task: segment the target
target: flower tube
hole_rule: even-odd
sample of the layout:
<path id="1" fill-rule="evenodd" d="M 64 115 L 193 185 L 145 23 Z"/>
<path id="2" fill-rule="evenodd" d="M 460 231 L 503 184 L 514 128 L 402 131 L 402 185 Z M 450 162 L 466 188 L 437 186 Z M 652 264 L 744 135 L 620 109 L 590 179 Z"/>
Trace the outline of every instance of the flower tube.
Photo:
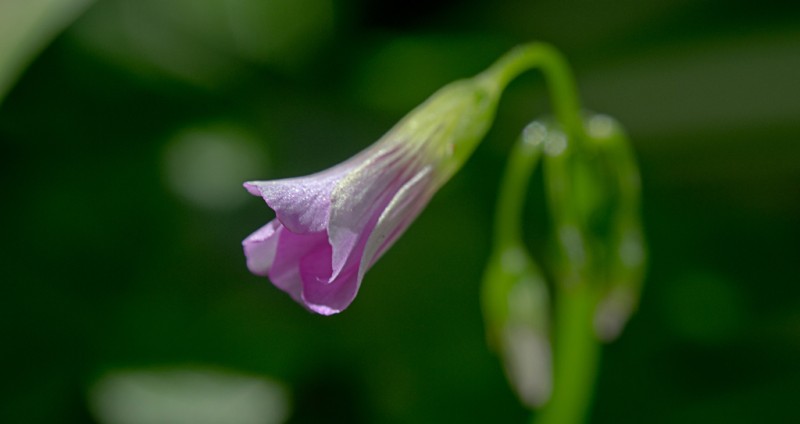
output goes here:
<path id="1" fill-rule="evenodd" d="M 244 183 L 244 187 L 253 195 L 262 196 L 277 217 L 242 241 L 248 267 L 254 274 L 265 276 L 299 303 L 315 313 L 326 315 L 336 314 L 348 307 L 356 296 L 365 273 L 411 224 L 435 193 L 463 164 L 486 133 L 493 119 L 504 81 L 487 72 L 470 79 L 455 82 L 444 87 L 411 112 L 374 144 L 347 160 L 322 172 L 302 177 Z"/>

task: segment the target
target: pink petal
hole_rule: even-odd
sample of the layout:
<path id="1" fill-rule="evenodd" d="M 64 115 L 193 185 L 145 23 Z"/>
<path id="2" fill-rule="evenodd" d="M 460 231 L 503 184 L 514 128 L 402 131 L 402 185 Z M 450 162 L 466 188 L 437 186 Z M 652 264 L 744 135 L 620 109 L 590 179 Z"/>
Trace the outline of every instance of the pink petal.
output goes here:
<path id="1" fill-rule="evenodd" d="M 269 181 L 245 182 L 244 187 L 252 194 L 261 196 L 276 213 L 277 219 L 292 232 L 299 233 L 321 232 L 327 227 L 330 204 L 330 193 L 342 175 L 333 174 L 314 177 L 315 176 Z"/>
<path id="2" fill-rule="evenodd" d="M 317 251 L 307 256 L 301 261 L 300 270 L 302 281 L 302 300 L 306 307 L 315 312 L 324 315 L 330 315 L 338 313 L 345 309 L 352 303 L 359 289 L 360 284 L 355 267 L 350 267 L 329 283 L 331 253 L 330 248 L 326 251 Z"/>
<path id="3" fill-rule="evenodd" d="M 422 168 L 415 148 L 396 143 L 388 145 L 384 143 L 357 155 L 357 161 L 351 160 L 325 171 L 310 176 L 273 181 L 247 182 L 244 186 L 253 194 L 262 196 L 270 207 L 275 210 L 277 218 L 245 240 L 245 252 L 248 257 L 248 267 L 256 274 L 269 276 L 274 285 L 314 312 L 325 315 L 338 313 L 350 305 L 358 291 L 365 272 L 408 226 L 428 201 L 433 193 L 431 167 Z"/>
<path id="4" fill-rule="evenodd" d="M 276 220 L 273 220 L 246 238 L 242 243 L 247 261 L 248 268 L 252 273 L 257 275 L 266 276 L 273 262 L 276 252 L 278 241 L 276 230 L 280 225 Z"/>
<path id="5" fill-rule="evenodd" d="M 403 185 L 399 190 L 389 189 L 381 199 L 380 216 L 372 219 L 364 228 L 362 234 L 355 236 L 356 241 L 349 258 L 338 275 L 332 274 L 333 266 L 333 252 L 336 246 L 326 249 L 319 249 L 301 259 L 300 269 L 302 284 L 302 300 L 306 307 L 319 314 L 328 315 L 337 313 L 348 307 L 357 295 L 365 272 L 378 258 L 402 233 L 425 206 L 433 193 L 431 167 L 426 167 Z"/>
<path id="6" fill-rule="evenodd" d="M 433 176 L 432 169 L 428 166 L 419 171 L 415 176 L 406 182 L 383 211 L 365 246 L 359 266 L 359 279 L 363 278 L 364 274 L 397 239 L 413 221 L 427 204 L 433 195 L 436 188 L 433 183 Z"/>
<path id="7" fill-rule="evenodd" d="M 340 180 L 353 169 L 365 161 L 368 156 L 373 153 L 371 149 L 367 148 L 347 160 L 328 169 L 308 176 L 264 181 L 252 181 L 242 184 L 251 194 L 262 197 L 265 201 L 276 213 L 277 219 L 293 233 L 302 233 L 319 232 L 327 229 L 329 214 L 331 193 Z"/>
<path id="8" fill-rule="evenodd" d="M 291 295 L 297 301 L 301 303 L 302 281 L 300 271 L 300 265 L 304 257 L 318 255 L 320 251 L 330 257 L 330 246 L 327 241 L 327 234 L 322 232 L 303 234 L 296 234 L 291 232 L 276 219 L 272 221 L 252 234 L 243 241 L 243 245 L 249 270 L 257 275 L 268 276 L 275 286 Z"/>
<path id="9" fill-rule="evenodd" d="M 409 157 L 407 149 L 392 149 L 380 151 L 351 172 L 335 187 L 331 196 L 331 207 L 328 228 L 329 239 L 332 247 L 332 271 L 331 280 L 335 279 L 350 261 L 360 261 L 364 246 L 380 215 L 387 206 L 413 170 L 413 157 Z"/>
<path id="10" fill-rule="evenodd" d="M 279 237 L 275 258 L 268 274 L 270 279 L 275 286 L 288 293 L 297 301 L 301 301 L 302 282 L 301 273 L 301 264 L 305 257 L 323 252 L 330 252 L 330 247 L 327 241 L 327 234 L 323 232 L 303 234 L 296 234 L 281 226 L 278 231 Z"/>

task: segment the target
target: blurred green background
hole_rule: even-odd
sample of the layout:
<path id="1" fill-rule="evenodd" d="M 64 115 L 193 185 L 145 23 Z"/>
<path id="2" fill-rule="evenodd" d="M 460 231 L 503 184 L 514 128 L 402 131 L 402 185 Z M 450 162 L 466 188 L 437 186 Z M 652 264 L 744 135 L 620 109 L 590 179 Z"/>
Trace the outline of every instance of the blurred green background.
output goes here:
<path id="1" fill-rule="evenodd" d="M 665 0 L 418 1 L 300 0 L 1 0 L 0 5 L 0 179 L 4 233 L 0 333 L 0 421 L 7 423 L 125 422 L 102 412 L 102 388 L 111 376 L 161 375 L 157 386 L 181 393 L 180 384 L 168 383 L 170 372 L 190 369 L 221 385 L 214 373 L 258 379 L 271 387 L 262 394 L 279 406 L 249 422 L 242 407 L 233 409 L 227 422 L 360 423 L 524 422 L 528 416 L 505 383 L 499 361 L 486 348 L 478 297 L 481 274 L 488 254 L 495 191 L 509 146 L 526 122 L 549 112 L 541 76 L 531 72 L 512 84 L 503 99 L 495 126 L 468 164 L 436 197 L 414 225 L 367 275 L 358 299 L 342 315 L 327 318 L 309 314 L 264 279 L 248 274 L 239 242 L 274 216 L 264 203 L 241 189 L 241 181 L 301 175 L 326 168 L 370 144 L 409 110 L 446 82 L 477 73 L 515 44 L 545 40 L 562 49 L 574 67 L 586 109 L 613 115 L 628 129 L 640 162 L 644 186 L 644 218 L 652 256 L 641 308 L 619 340 L 604 349 L 592 423 L 794 422 L 800 420 L 800 115 L 800 7 L 779 1 Z M 541 246 L 541 184 L 531 187 L 529 243 Z M 157 406 L 125 398 L 144 409 Z"/>

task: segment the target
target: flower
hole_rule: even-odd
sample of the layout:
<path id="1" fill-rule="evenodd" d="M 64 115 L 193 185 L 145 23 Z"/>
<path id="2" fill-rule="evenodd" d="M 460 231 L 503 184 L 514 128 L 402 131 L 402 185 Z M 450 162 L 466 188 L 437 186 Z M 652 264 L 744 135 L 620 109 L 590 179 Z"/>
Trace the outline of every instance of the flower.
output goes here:
<path id="1" fill-rule="evenodd" d="M 323 315 L 336 314 L 348 307 L 356 296 L 365 273 L 409 226 L 435 193 L 464 163 L 489 128 L 502 90 L 498 79 L 486 73 L 470 79 L 457 81 L 442 88 L 405 117 L 377 142 L 344 162 L 318 173 L 303 177 L 266 181 L 245 182 L 244 186 L 251 194 L 261 196 L 276 213 L 276 218 L 245 239 L 242 244 L 251 273 L 269 277 L 273 284 L 310 310 Z"/>

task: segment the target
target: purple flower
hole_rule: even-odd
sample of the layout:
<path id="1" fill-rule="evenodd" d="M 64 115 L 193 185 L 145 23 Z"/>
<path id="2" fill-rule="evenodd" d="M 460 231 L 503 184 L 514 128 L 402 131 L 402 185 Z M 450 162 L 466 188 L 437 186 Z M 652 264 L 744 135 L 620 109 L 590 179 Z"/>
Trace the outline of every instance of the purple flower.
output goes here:
<path id="1" fill-rule="evenodd" d="M 480 75 L 472 79 L 459 81 L 443 88 L 409 114 L 377 142 L 348 160 L 322 172 L 303 177 L 244 183 L 245 188 L 253 195 L 261 196 L 276 213 L 276 218 L 245 239 L 243 245 L 248 267 L 254 274 L 266 276 L 279 288 L 313 312 L 325 315 L 335 314 L 347 308 L 356 296 L 365 273 L 397 239 L 418 215 L 434 194 L 460 167 L 483 137 L 492 120 L 501 89 L 495 79 Z"/>

